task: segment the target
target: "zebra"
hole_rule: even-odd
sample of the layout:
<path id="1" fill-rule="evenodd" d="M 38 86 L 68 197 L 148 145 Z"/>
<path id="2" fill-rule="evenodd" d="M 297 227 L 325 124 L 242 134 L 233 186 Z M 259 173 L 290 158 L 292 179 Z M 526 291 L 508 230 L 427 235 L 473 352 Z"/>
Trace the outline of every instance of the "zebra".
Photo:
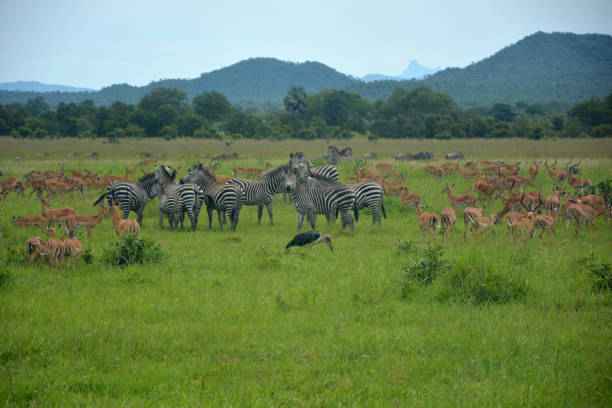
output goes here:
<path id="1" fill-rule="evenodd" d="M 266 172 L 262 175 L 262 180 L 258 181 L 250 181 L 237 178 L 232 178 L 226 182 L 237 186 L 243 191 L 240 199 L 242 205 L 252 206 L 256 204 L 257 210 L 258 223 L 261 224 L 264 205 L 268 213 L 270 224 L 273 225 L 273 213 L 272 208 L 273 194 L 285 192 L 285 175 L 288 171 L 288 166 L 282 166 Z"/>
<path id="2" fill-rule="evenodd" d="M 310 169 L 310 176 L 317 178 L 323 178 L 335 182 L 339 182 L 339 175 L 336 166 L 332 165 L 324 165 L 316 167 Z"/>
<path id="3" fill-rule="evenodd" d="M 231 223 L 230 227 L 232 231 L 236 230 L 239 219 L 241 204 L 242 190 L 238 186 L 231 184 L 218 184 L 214 174 L 200 163 L 189 169 L 188 175 L 179 180 L 181 184 L 193 183 L 201 187 L 204 193 L 208 216 L 209 225 L 209 229 L 212 229 L 212 216 L 213 210 L 217 211 L 221 230 L 223 230 L 228 215 Z"/>
<path id="4" fill-rule="evenodd" d="M 164 215 L 168 216 L 171 229 L 176 229 L 180 223 L 181 230 L 183 227 L 184 215 L 186 211 L 190 220 L 192 232 L 196 230 L 201 206 L 204 200 L 204 193 L 201 187 L 195 184 L 179 184 L 175 183 L 176 171 L 163 166 L 160 181 L 160 204 L 159 208 L 160 212 L 159 224 L 162 229 Z"/>
<path id="5" fill-rule="evenodd" d="M 292 192 L 292 198 L 298 214 L 298 220 L 297 231 L 301 231 L 306 216 L 311 227 L 314 230 L 316 226 L 316 214 L 324 214 L 329 222 L 333 223 L 338 213 L 341 213 L 342 225 L 343 229 L 348 226 L 354 231 L 353 219 L 351 213 L 355 204 L 355 193 L 347 187 L 341 184 L 332 182 L 327 180 L 310 177 L 308 165 L 305 161 L 301 161 L 295 162 L 291 161 L 291 170 L 286 177 L 287 189 Z"/>
<path id="6" fill-rule="evenodd" d="M 369 208 L 372 214 L 373 224 L 381 224 L 381 213 L 383 218 L 386 218 L 386 211 L 384 205 L 384 188 L 375 182 L 364 182 L 346 186 L 351 189 L 355 194 L 355 204 L 353 209 L 355 220 L 359 222 L 359 210 L 365 208 Z"/>
<path id="7" fill-rule="evenodd" d="M 109 208 L 114 201 L 121 209 L 123 214 L 123 218 L 127 219 L 130 211 L 134 211 L 137 215 L 137 221 L 142 227 L 144 210 L 147 203 L 153 198 L 159 195 L 159 184 L 158 179 L 162 168 L 158 168 L 154 173 L 147 174 L 140 178 L 137 183 L 127 182 L 115 182 L 108 186 L 105 192 L 94 202 L 94 206 L 98 205 L 106 196 Z"/>

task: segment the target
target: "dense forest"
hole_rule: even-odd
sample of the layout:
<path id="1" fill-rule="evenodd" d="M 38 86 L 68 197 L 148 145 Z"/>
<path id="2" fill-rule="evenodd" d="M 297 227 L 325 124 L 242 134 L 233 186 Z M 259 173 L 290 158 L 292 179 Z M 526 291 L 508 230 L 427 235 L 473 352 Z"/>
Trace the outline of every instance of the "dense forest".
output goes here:
<path id="1" fill-rule="evenodd" d="M 240 138 L 276 139 L 293 138 L 311 139 L 322 138 L 349 138 L 359 134 L 366 135 L 370 138 L 428 138 L 443 139 L 472 137 L 489 138 L 521 137 L 535 139 L 554 137 L 612 137 L 612 93 L 605 98 L 595 98 L 576 104 L 567 111 L 560 110 L 556 105 L 531 104 L 524 102 L 513 104 L 495 104 L 487 108 L 460 108 L 449 95 L 424 88 L 409 90 L 398 87 L 387 100 L 372 102 L 354 93 L 332 90 L 308 94 L 304 88 L 294 87 L 283 97 L 283 108 L 271 111 L 251 110 L 233 105 L 223 94 L 216 92 L 203 92 L 190 100 L 184 92 L 173 88 L 158 88 L 145 95 L 137 104 L 114 103 L 110 106 L 96 106 L 93 101 L 61 103 L 53 109 L 40 95 L 22 104 L 0 105 L 0 135 L 23 138 L 68 137 L 98 137 L 116 141 L 130 137 L 163 137 L 167 139 L 182 137 L 235 139 Z"/>
<path id="2" fill-rule="evenodd" d="M 153 82 L 143 87 L 136 87 L 125 84 L 113 85 L 96 92 L 55 92 L 43 93 L 0 91 L 0 104 L 19 103 L 41 96 L 53 107 L 61 103 L 92 101 L 97 105 L 109 106 L 115 102 L 135 104 L 156 88 L 173 88 L 182 91 L 190 101 L 201 93 L 214 91 L 224 94 L 232 104 L 266 110 L 281 108 L 284 97 L 291 87 L 302 87 L 310 94 L 326 90 L 342 90 L 360 95 L 372 101 L 386 99 L 398 88 L 409 90 L 425 87 L 450 95 L 461 107 L 483 107 L 499 103 L 514 104 L 524 102 L 531 104 L 559 103 L 568 106 L 593 97 L 604 97 L 612 91 L 612 36 L 591 34 L 554 33 L 550 34 L 540 32 L 529 36 L 483 60 L 463 68 L 449 68 L 421 80 L 365 82 L 337 71 L 319 62 L 292 63 L 270 58 L 252 58 L 206 74 L 194 79 L 169 79 Z"/>

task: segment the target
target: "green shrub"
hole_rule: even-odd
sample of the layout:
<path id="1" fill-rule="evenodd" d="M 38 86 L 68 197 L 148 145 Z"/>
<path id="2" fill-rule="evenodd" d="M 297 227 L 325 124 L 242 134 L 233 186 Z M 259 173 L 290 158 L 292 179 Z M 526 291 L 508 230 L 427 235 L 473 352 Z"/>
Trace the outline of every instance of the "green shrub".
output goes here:
<path id="1" fill-rule="evenodd" d="M 428 246 L 418 258 L 414 260 L 403 269 L 403 277 L 401 289 L 401 297 L 406 299 L 413 285 L 413 284 L 426 285 L 432 284 L 434 280 L 443 274 L 448 270 L 449 265 L 447 261 L 443 259 L 443 250 L 441 246 Z"/>
<path id="2" fill-rule="evenodd" d="M 514 280 L 504 275 L 494 272 L 491 267 L 481 260 L 470 259 L 466 261 L 460 262 L 454 265 L 451 271 L 447 274 L 443 283 L 441 292 L 438 295 L 438 300 L 443 301 L 455 301 L 468 302 L 477 305 L 494 303 L 495 304 L 502 304 L 523 299 L 527 293 L 527 287 L 525 282 Z"/>
<path id="3" fill-rule="evenodd" d="M 579 259 L 578 263 L 582 265 L 584 269 L 590 273 L 593 280 L 593 290 L 598 292 L 607 291 L 612 291 L 612 265 L 598 260 L 592 252 L 589 256 Z"/>
<path id="4" fill-rule="evenodd" d="M 106 249 L 103 255 L 103 259 L 106 263 L 122 267 L 135 264 L 154 263 L 160 262 L 163 257 L 163 253 L 160 246 L 156 243 L 128 235 L 117 241 L 110 247 Z"/>

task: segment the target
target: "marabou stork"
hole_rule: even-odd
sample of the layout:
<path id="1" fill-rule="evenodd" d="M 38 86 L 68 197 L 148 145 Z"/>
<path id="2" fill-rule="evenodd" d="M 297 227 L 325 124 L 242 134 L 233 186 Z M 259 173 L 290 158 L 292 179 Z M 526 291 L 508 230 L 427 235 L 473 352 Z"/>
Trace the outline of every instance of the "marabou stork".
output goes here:
<path id="1" fill-rule="evenodd" d="M 291 247 L 296 247 L 313 246 L 322 243 L 326 243 L 333 253 L 333 248 L 330 235 L 322 235 L 316 231 L 309 231 L 302 233 L 298 234 L 287 244 L 286 248 L 287 252 Z"/>

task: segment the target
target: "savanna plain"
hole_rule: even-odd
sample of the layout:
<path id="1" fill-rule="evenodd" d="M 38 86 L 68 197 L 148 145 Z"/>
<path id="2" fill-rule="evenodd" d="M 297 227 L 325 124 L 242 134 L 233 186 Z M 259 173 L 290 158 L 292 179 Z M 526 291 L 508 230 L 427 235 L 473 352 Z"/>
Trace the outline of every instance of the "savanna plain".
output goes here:
<path id="1" fill-rule="evenodd" d="M 158 262 L 122 268 L 105 264 L 103 253 L 117 241 L 109 218 L 94 230 L 91 238 L 78 233 L 90 258 L 58 266 L 28 263 L 23 255 L 28 237 L 45 234 L 38 228 L 16 228 L 11 218 L 41 212 L 36 195 L 22 194 L 11 193 L 0 204 L 0 403 L 10 406 L 447 406 L 604 407 L 612 402 L 612 293 L 600 283 L 612 261 L 612 223 L 603 216 L 576 234 L 574 227 L 559 219 L 555 235 L 513 238 L 503 224 L 464 239 L 462 215 L 450 237 L 422 235 L 414 208 L 403 208 L 397 196 L 386 196 L 387 218 L 377 227 L 364 212 L 353 234 L 318 217 L 317 229 L 334 237 L 334 253 L 323 245 L 285 252 L 284 245 L 296 234 L 296 212 L 292 204 L 275 197 L 273 226 L 264 214 L 262 225 L 257 224 L 255 207 L 243 207 L 237 231 L 208 230 L 203 210 L 197 232 L 159 229 L 157 200 L 148 203 L 140 236 L 159 245 L 164 256 Z M 262 168 L 286 163 L 290 152 L 303 151 L 308 159 L 317 159 L 327 150 L 326 141 L 242 141 L 144 140 L 106 144 L 99 141 L 70 139 L 31 141 L 0 138 L 0 172 L 20 178 L 31 170 L 74 170 L 119 175 L 132 168 L 136 177 L 155 168 L 138 164 L 151 158 L 174 167 L 182 177 L 190 165 L 227 151 L 237 152 L 238 159 L 221 162 L 216 174 L 230 175 L 234 166 Z M 422 162 L 396 162 L 390 157 L 399 152 L 433 151 L 438 165 L 444 152 L 462 151 L 468 160 L 521 161 L 521 175 L 534 160 L 565 163 L 580 161 L 581 175 L 596 183 L 612 177 L 612 140 L 520 140 L 402 141 L 355 139 L 330 143 L 352 147 L 355 159 L 374 151 L 379 158 L 358 165 L 392 164 L 405 178 L 405 186 L 421 195 L 429 210 L 438 212 L 449 205 L 444 189 L 447 182 L 460 192 L 470 192 L 473 182 L 456 173 L 439 179 L 425 172 Z M 76 191 L 51 198 L 52 207 L 73 207 L 78 213 L 95 214 L 92 204 L 103 189 L 89 189 L 83 195 Z M 543 168 L 528 190 L 551 194 L 553 185 Z M 358 161 L 342 161 L 338 168 L 343 182 L 353 176 Z M 501 209 L 499 200 L 485 208 L 488 214 Z"/>

